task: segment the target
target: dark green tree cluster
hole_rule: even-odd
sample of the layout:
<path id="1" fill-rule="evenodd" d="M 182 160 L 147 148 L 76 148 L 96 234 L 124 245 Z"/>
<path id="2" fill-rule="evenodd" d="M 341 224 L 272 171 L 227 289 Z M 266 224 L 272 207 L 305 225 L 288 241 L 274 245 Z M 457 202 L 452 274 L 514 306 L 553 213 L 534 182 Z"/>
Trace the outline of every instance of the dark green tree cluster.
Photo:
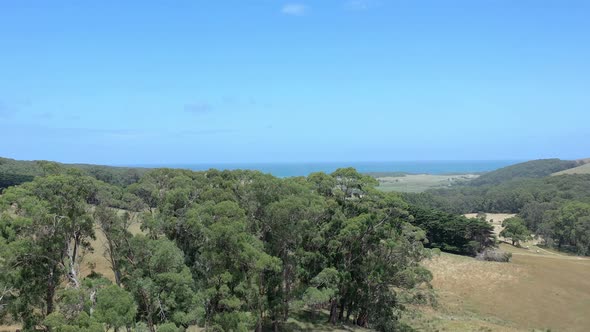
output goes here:
<path id="1" fill-rule="evenodd" d="M 80 170 L 62 169 L 56 164 L 47 164 L 47 175 L 5 190 L 0 198 L 0 313 L 22 323 L 25 331 L 41 327 L 59 331 L 101 331 L 113 329 L 181 330 L 197 324 L 211 331 L 282 330 L 288 328 L 288 319 L 303 311 L 316 318 L 325 309 L 330 323 L 348 323 L 383 331 L 400 330 L 399 315 L 403 307 L 400 294 L 429 284 L 432 275 L 419 264 L 429 254 L 424 245 L 469 254 L 489 245 L 487 228 L 475 223 L 454 220 L 448 215 L 429 215 L 426 222 L 423 210 L 414 210 L 397 195 L 376 191 L 376 180 L 351 169 L 340 169 L 331 174 L 317 173 L 302 177 L 280 179 L 254 171 L 217 171 L 194 172 L 185 170 L 157 169 L 144 174 L 139 181 L 125 188 L 106 184 Z M 114 277 L 109 280 L 95 273 L 82 273 L 85 256 L 94 250 L 91 244 L 98 232 L 104 239 L 104 254 Z M 133 222 L 141 222 L 143 232 L 133 235 L 129 228 Z M 439 239 L 436 227 L 446 235 Z"/>
<path id="2" fill-rule="evenodd" d="M 556 248 L 573 252 L 582 255 L 590 255 L 590 203 L 571 201 L 554 208 L 546 210 L 542 215 L 542 221 L 536 225 L 536 233 L 543 237 L 547 244 Z"/>
<path id="3" fill-rule="evenodd" d="M 472 219 L 435 210 L 421 208 L 416 206 L 411 206 L 410 211 L 413 217 L 412 223 L 417 226 L 425 230 L 428 241 L 427 246 L 458 254 L 474 256 L 488 247 L 493 246 L 495 239 L 493 232 L 493 226 L 481 218 Z"/>

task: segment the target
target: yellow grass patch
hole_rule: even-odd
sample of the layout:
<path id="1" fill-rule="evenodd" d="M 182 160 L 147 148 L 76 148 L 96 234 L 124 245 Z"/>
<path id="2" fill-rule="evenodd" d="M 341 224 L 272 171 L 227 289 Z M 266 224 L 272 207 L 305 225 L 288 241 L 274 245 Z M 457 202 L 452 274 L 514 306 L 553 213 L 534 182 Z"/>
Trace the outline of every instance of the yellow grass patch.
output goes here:
<path id="1" fill-rule="evenodd" d="M 439 305 L 434 308 L 420 308 L 421 318 L 413 322 L 425 331 L 524 331 L 552 329 L 554 331 L 588 331 L 590 324 L 590 260 L 585 258 L 558 255 L 541 252 L 537 254 L 536 249 L 526 250 L 502 244 L 502 249 L 513 252 L 512 263 L 482 262 L 472 258 L 448 254 L 444 254 L 424 263 L 434 274 L 433 285 L 438 296 Z"/>

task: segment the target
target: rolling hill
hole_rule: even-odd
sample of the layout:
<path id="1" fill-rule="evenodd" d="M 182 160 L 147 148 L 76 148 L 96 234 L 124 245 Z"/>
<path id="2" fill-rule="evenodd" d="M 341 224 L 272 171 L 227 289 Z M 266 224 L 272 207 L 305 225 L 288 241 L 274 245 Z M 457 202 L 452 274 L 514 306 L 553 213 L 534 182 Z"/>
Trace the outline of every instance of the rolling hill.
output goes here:
<path id="1" fill-rule="evenodd" d="M 574 174 L 590 174 L 590 159 L 586 159 L 582 161 L 586 163 L 579 166 L 561 171 L 551 174 L 555 176 L 557 175 Z"/>
<path id="2" fill-rule="evenodd" d="M 554 173 L 570 169 L 580 165 L 580 161 L 572 160 L 561 160 L 556 158 L 554 159 L 542 159 L 529 161 L 509 166 L 484 174 L 470 182 L 470 185 L 475 186 L 495 185 L 515 179 L 532 178 L 540 178 L 552 175 Z"/>
<path id="3" fill-rule="evenodd" d="M 41 176 L 52 173 L 59 169 L 77 169 L 90 176 L 107 183 L 124 186 L 136 182 L 149 169 L 145 168 L 118 167 L 86 164 L 67 164 L 40 160 L 30 161 L 9 159 L 0 157 L 0 189 L 15 185 L 32 180 L 36 176 Z"/>

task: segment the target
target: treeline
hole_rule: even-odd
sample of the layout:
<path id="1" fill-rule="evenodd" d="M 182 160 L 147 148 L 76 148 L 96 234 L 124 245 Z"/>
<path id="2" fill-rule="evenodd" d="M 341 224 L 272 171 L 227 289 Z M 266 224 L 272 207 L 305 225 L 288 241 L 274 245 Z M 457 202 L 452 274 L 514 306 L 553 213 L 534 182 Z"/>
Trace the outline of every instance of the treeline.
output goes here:
<path id="1" fill-rule="evenodd" d="M 477 220 L 454 220 L 450 217 L 415 210 L 397 195 L 376 191 L 376 180 L 351 169 L 340 169 L 331 174 L 315 173 L 307 177 L 281 179 L 253 171 L 217 171 L 195 172 L 183 170 L 157 169 L 144 174 L 139 181 L 125 188 L 113 186 L 86 175 L 83 171 L 66 169 L 5 190 L 0 198 L 0 291 L 0 314 L 21 323 L 26 331 L 41 327 L 59 331 L 100 331 L 123 328 L 154 331 L 180 331 L 191 325 L 199 325 L 210 331 L 284 330 L 288 328 L 288 320 L 296 312 L 316 313 L 326 308 L 330 323 L 345 322 L 382 331 L 410 329 L 398 321 L 405 301 L 425 301 L 431 274 L 419 263 L 431 253 L 425 247 L 434 247 L 471 255 L 493 243 L 490 229 Z M 105 239 L 104 255 L 114 276 L 110 280 L 95 272 L 85 275 L 81 273 L 85 258 L 95 249 L 90 245 L 98 231 Z M 130 223 L 139 221 L 142 226 L 142 234 L 130 234 Z M 126 213 L 112 207 L 126 207 Z"/>
<path id="2" fill-rule="evenodd" d="M 54 174 L 62 173 L 69 169 L 76 169 L 81 171 L 86 175 L 90 176 L 107 183 L 119 186 L 126 186 L 139 181 L 140 177 L 149 170 L 145 168 L 116 167 L 85 164 L 65 164 L 48 161 L 24 161 L 5 158 L 0 158 L 0 190 L 15 185 L 30 181 L 36 176 L 44 176 Z"/>
<path id="3" fill-rule="evenodd" d="M 456 214 L 484 212 L 509 213 L 517 213 L 524 220 L 526 225 L 533 233 L 542 237 L 549 246 L 583 255 L 590 253 L 588 238 L 590 238 L 590 225 L 587 212 L 587 206 L 590 202 L 590 174 L 574 174 L 568 175 L 551 176 L 535 179 L 518 179 L 505 182 L 495 185 L 471 186 L 462 186 L 449 189 L 435 190 L 426 193 L 416 194 L 405 194 L 404 199 L 409 203 L 426 208 L 435 209 Z"/>
<path id="4" fill-rule="evenodd" d="M 497 185 L 509 181 L 520 179 L 537 178 L 542 178 L 563 170 L 579 166 L 582 162 L 573 160 L 547 159 L 542 159 L 538 160 L 533 160 L 501 168 L 497 170 L 486 173 L 468 183 L 472 186 Z"/>

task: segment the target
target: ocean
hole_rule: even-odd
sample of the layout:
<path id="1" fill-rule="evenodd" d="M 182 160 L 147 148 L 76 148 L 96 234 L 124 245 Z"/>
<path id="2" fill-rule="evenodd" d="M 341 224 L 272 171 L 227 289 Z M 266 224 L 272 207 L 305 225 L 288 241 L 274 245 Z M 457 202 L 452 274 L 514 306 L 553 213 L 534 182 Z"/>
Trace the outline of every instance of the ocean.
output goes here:
<path id="1" fill-rule="evenodd" d="M 401 172 L 417 174 L 442 174 L 465 173 L 478 173 L 490 171 L 520 162 L 515 160 L 471 161 L 463 161 L 403 161 L 381 162 L 336 162 L 282 163 L 214 163 L 192 164 L 166 164 L 134 165 L 132 166 L 178 168 L 196 170 L 205 170 L 213 168 L 223 170 L 247 169 L 256 170 L 279 177 L 306 176 L 314 172 L 321 172 L 330 173 L 339 168 L 348 167 L 353 167 L 362 173 L 377 172 Z"/>

